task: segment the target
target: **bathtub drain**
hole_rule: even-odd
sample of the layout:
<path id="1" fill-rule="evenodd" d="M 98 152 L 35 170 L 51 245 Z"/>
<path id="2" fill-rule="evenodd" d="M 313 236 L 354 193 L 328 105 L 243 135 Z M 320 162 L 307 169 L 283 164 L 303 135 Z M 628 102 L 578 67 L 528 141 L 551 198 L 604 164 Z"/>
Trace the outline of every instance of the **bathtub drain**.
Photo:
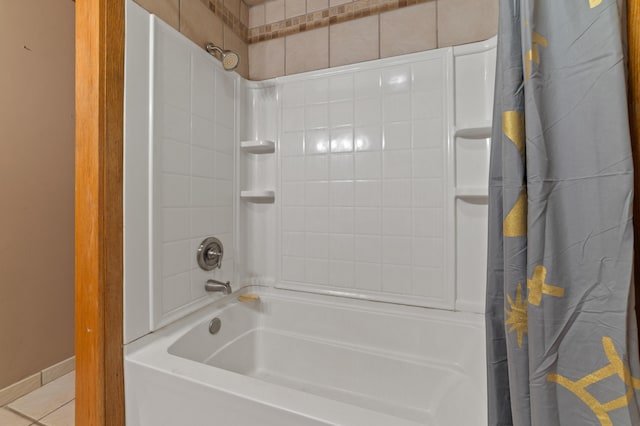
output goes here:
<path id="1" fill-rule="evenodd" d="M 221 320 L 217 317 L 213 319 L 212 319 L 209 324 L 209 332 L 214 335 L 218 333 L 221 327 Z"/>

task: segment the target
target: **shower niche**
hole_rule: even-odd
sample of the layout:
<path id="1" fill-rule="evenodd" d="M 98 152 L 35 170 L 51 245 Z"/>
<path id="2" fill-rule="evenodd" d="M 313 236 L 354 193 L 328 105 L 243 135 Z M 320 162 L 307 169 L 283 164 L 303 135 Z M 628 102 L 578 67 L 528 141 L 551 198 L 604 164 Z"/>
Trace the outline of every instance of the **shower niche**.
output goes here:
<path id="1" fill-rule="evenodd" d="M 275 177 L 277 166 L 277 133 L 274 123 L 276 117 L 264 117 L 256 109 L 262 110 L 261 105 L 268 110 L 271 90 L 262 88 L 263 83 L 252 83 L 244 86 L 241 90 L 241 96 L 244 101 L 241 106 L 244 125 L 240 130 L 239 158 L 238 171 L 240 194 L 240 200 L 247 204 L 274 204 L 276 195 L 275 186 Z"/>
<path id="2" fill-rule="evenodd" d="M 267 186 L 263 174 L 268 173 L 268 169 L 275 167 L 274 161 L 275 147 L 275 142 L 270 140 L 262 139 L 255 140 L 241 141 L 240 145 L 241 157 L 241 161 L 244 171 L 244 181 L 245 185 L 240 193 L 241 200 L 256 203 L 274 203 L 275 199 L 275 191 Z"/>

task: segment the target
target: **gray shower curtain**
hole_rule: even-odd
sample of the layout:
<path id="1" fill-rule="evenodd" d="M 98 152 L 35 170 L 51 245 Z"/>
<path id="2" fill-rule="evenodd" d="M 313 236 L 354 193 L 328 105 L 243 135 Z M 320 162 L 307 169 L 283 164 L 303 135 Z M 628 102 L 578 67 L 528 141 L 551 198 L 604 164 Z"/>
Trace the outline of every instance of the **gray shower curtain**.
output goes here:
<path id="1" fill-rule="evenodd" d="M 616 0 L 500 0 L 497 73 L 489 189 L 489 248 L 486 311 L 490 425 L 582 426 L 587 425 L 640 425 L 640 373 L 632 282 L 633 235 L 632 230 L 633 175 L 628 124 L 624 68 L 619 17 Z"/>

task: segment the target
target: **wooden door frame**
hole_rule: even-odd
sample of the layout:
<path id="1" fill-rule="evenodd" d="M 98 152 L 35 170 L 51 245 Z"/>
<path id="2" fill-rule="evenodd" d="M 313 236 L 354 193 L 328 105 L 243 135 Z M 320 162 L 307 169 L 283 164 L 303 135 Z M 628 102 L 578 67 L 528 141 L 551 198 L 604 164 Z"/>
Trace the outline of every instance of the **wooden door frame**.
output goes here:
<path id="1" fill-rule="evenodd" d="M 125 0 L 76 0 L 76 235 L 76 330 L 76 424 L 93 426 L 124 425 L 123 318 L 123 145 Z M 629 106 L 635 173 L 635 187 L 634 214 L 636 221 L 640 220 L 640 0 L 628 0 L 629 82 Z M 635 225 L 635 270 L 640 271 L 640 226 Z M 636 276 L 636 298 L 640 307 L 640 272 Z"/>
<path id="2" fill-rule="evenodd" d="M 76 127 L 75 290 L 76 406 L 76 424 L 84 426 L 124 425 L 123 326 L 123 145 L 125 0 L 76 0 Z"/>

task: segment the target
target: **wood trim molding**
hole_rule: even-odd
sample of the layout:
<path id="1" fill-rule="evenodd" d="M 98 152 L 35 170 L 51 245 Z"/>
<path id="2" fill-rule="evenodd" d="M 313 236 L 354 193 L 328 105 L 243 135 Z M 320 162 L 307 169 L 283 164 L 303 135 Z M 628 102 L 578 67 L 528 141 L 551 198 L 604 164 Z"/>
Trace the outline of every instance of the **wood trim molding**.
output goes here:
<path id="1" fill-rule="evenodd" d="M 640 331 L 640 317 L 638 309 L 640 309 L 640 188 L 640 0 L 627 0 L 627 31 L 628 53 L 628 75 L 629 91 L 628 96 L 630 129 L 634 168 L 634 203 L 633 207 L 634 223 L 634 274 L 636 315 Z"/>
<path id="2" fill-rule="evenodd" d="M 123 329 L 122 298 L 123 272 L 123 110 L 124 88 L 124 0 L 84 0 L 76 3 L 76 205 L 75 209 L 76 279 L 75 313 L 76 367 L 76 424 L 92 426 L 124 425 Z"/>

